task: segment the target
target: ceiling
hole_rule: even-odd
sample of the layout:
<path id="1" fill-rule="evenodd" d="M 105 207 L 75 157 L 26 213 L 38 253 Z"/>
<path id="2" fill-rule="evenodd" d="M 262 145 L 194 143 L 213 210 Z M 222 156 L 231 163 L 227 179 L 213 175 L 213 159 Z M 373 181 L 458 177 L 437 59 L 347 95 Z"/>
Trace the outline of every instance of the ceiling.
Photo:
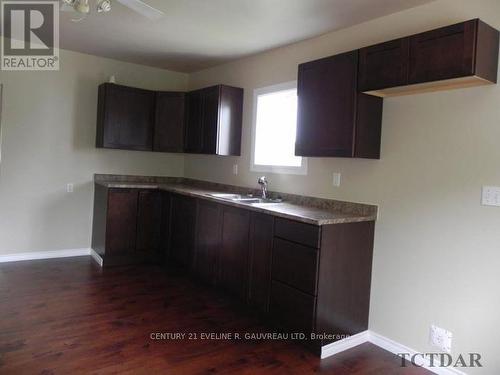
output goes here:
<path id="1" fill-rule="evenodd" d="M 426 3 L 433 0 L 143 0 L 150 5 L 162 10 L 166 16 L 154 22 L 133 12 L 115 1 L 112 10 L 106 14 L 98 14 L 94 12 L 81 22 L 77 23 L 70 21 L 74 14 L 62 12 L 60 22 L 61 27 L 60 40 L 61 48 L 183 72 L 191 72 L 312 37 Z M 90 0 L 93 6 L 96 0 Z"/>

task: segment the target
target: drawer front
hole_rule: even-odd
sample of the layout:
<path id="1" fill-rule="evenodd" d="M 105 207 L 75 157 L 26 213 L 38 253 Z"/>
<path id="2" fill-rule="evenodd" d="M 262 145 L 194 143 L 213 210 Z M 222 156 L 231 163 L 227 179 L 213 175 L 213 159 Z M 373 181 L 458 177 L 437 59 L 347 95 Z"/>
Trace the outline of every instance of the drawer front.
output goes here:
<path id="1" fill-rule="evenodd" d="M 308 246 L 312 247 L 319 248 L 320 244 L 320 227 L 314 225 L 306 224 L 290 220 L 279 218 L 275 219 L 275 236 L 291 241 L 299 243 Z"/>
<path id="2" fill-rule="evenodd" d="M 270 308 L 270 313 L 273 321 L 282 327 L 297 332 L 308 334 L 312 332 L 314 327 L 314 322 L 316 298 L 292 288 L 277 281 L 273 281 L 271 289 Z"/>
<path id="3" fill-rule="evenodd" d="M 276 238 L 274 242 L 272 268 L 272 276 L 273 280 L 278 280 L 312 295 L 316 295 L 317 285 L 317 271 L 319 250 Z"/>

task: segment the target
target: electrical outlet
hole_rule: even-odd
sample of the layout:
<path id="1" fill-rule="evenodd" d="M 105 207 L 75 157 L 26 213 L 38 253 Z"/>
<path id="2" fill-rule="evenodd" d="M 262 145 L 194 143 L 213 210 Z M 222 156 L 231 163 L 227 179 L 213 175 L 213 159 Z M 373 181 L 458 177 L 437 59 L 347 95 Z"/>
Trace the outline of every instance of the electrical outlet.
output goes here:
<path id="1" fill-rule="evenodd" d="M 67 189 L 66 189 L 68 193 L 73 193 L 74 189 L 74 187 L 73 183 L 68 183 L 67 185 Z"/>
<path id="2" fill-rule="evenodd" d="M 430 330 L 429 340 L 431 345 L 438 348 L 444 352 L 449 353 L 451 352 L 451 346 L 453 334 L 451 332 L 439 327 L 435 326 L 436 325 L 431 325 Z"/>
<path id="3" fill-rule="evenodd" d="M 500 206 L 500 187 L 492 186 L 483 186 L 482 191 L 482 205 L 487 206 Z"/>
<path id="4" fill-rule="evenodd" d="M 234 164 L 233 167 L 233 173 L 234 175 L 238 175 L 238 164 Z"/>
<path id="5" fill-rule="evenodd" d="M 341 183 L 341 174 L 339 173 L 333 173 L 333 186 L 336 187 L 340 187 Z"/>

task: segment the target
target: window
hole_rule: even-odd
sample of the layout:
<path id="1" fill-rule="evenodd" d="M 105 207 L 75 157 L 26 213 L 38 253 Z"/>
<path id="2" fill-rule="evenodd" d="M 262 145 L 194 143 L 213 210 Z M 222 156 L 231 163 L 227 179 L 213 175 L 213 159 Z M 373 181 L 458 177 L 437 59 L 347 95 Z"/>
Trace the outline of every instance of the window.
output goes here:
<path id="1" fill-rule="evenodd" d="M 297 116 L 297 94 L 296 81 L 254 90 L 254 113 L 253 142 L 251 164 L 251 171 L 297 174 L 307 174 L 307 168 L 306 159 L 295 155 L 295 147 Z"/>

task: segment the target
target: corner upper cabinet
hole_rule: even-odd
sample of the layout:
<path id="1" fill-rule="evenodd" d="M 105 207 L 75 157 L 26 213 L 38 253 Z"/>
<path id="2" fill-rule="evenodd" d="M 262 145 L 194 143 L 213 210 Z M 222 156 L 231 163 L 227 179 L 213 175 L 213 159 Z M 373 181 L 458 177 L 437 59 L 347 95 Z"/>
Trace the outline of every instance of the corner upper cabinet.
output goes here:
<path id="1" fill-rule="evenodd" d="M 476 86 L 497 83 L 499 41 L 499 32 L 478 19 L 464 22 L 421 33 L 408 37 L 377 45 L 364 48 L 360 50 L 359 83 L 359 90 L 368 94 L 381 97 L 385 97 L 414 94 L 418 93 Z"/>
<path id="2" fill-rule="evenodd" d="M 185 100 L 186 94 L 182 92 L 156 92 L 154 131 L 154 139 L 153 150 L 160 152 L 182 153 L 184 150 L 184 132 L 185 110 Z"/>
<path id="3" fill-rule="evenodd" d="M 358 93 L 357 89 L 358 71 L 358 51 L 353 51 L 299 65 L 298 88 L 298 117 L 295 154 L 299 156 L 326 157 L 350 157 L 379 159 L 380 153 L 380 143 L 382 112 L 382 99 Z"/>
<path id="4" fill-rule="evenodd" d="M 155 103 L 155 92 L 151 91 L 108 83 L 104 83 L 99 86 L 98 95 L 98 109 L 96 143 L 96 147 L 103 148 L 150 151 L 153 149 L 153 123 Z"/>
<path id="5" fill-rule="evenodd" d="M 194 91 L 187 93 L 187 114 L 185 138 L 185 151 L 189 153 L 195 153 L 219 155 L 224 156 L 239 156 L 241 153 L 241 142 L 243 99 L 243 89 L 224 85 L 219 85 Z"/>

